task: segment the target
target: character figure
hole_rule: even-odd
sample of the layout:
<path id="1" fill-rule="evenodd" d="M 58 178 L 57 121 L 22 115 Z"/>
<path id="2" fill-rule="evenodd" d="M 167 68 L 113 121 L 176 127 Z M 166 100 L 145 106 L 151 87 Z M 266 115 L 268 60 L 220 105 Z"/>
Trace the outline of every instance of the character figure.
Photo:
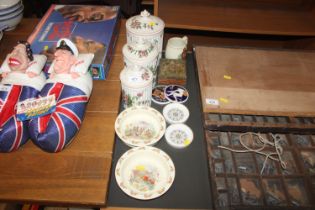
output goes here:
<path id="1" fill-rule="evenodd" d="M 55 74 L 71 74 L 72 78 L 76 78 L 80 75 L 76 72 L 71 72 L 72 67 L 74 66 L 77 61 L 78 51 L 77 49 L 72 42 L 65 39 L 61 40 L 56 49 L 55 55 L 54 53 L 55 58 L 53 66 L 53 70 L 51 74 L 50 75 L 51 78 L 53 78 Z"/>
<path id="2" fill-rule="evenodd" d="M 30 121 L 29 131 L 32 141 L 43 150 L 49 152 L 59 152 L 72 142 L 72 140 L 80 128 L 83 118 L 88 100 L 92 90 L 92 78 L 88 71 L 89 66 L 93 60 L 94 54 L 79 54 L 76 46 L 70 39 L 62 39 L 57 42 L 55 58 L 48 71 L 50 75 L 40 94 L 40 97 L 44 98 L 50 95 L 54 95 L 56 100 L 56 110 L 50 114 L 34 119 Z"/>
<path id="3" fill-rule="evenodd" d="M 35 77 L 36 76 L 40 73 L 40 70 L 36 72 L 34 69 L 30 68 L 28 69 L 33 63 L 34 60 L 32 51 L 28 42 L 23 41 L 19 41 L 17 45 L 16 45 L 11 53 L 7 55 L 6 61 L 8 65 L 9 68 L 6 68 L 4 72 L 3 70 L 2 77 L 6 77 L 11 71 L 14 71 L 20 73 L 25 73 L 31 78 Z"/>
<path id="4" fill-rule="evenodd" d="M 0 102 L 1 106 L 0 113 L 0 152 L 10 152 L 16 150 L 25 143 L 26 143 L 29 138 L 28 129 L 28 121 L 19 121 L 16 116 L 16 111 L 17 103 L 33 98 L 36 98 L 44 85 L 46 80 L 44 75 L 41 71 L 46 61 L 46 56 L 42 55 L 33 55 L 30 46 L 27 42 L 21 41 L 14 47 L 12 52 L 7 57 L 0 68 L 0 72 L 2 75 L 2 79 L 0 83 L 0 86 L 5 87 L 0 89 Z"/>

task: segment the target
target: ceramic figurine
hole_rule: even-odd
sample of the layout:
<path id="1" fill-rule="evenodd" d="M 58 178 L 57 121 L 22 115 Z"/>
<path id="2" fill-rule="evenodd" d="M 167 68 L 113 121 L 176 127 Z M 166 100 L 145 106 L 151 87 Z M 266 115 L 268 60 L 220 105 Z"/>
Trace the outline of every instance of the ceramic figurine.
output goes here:
<path id="1" fill-rule="evenodd" d="M 29 121 L 20 121 L 16 115 L 16 108 L 18 103 L 29 99 L 36 98 L 44 85 L 46 80 L 44 75 L 41 71 L 46 61 L 46 56 L 42 55 L 34 55 L 28 42 L 20 41 L 14 48 L 12 52 L 7 56 L 1 67 L 0 72 L 2 75 L 2 79 L 0 83 L 0 152 L 8 152 L 16 150 L 25 143 L 29 138 L 27 130 Z"/>
<path id="2" fill-rule="evenodd" d="M 40 94 L 40 97 L 47 97 L 54 94 L 56 105 L 55 111 L 47 115 L 36 118 L 30 121 L 29 131 L 33 142 L 44 151 L 51 152 L 60 152 L 70 143 L 80 128 L 88 101 L 92 90 L 92 78 L 88 71 L 88 68 L 91 63 L 94 56 L 93 54 L 79 54 L 76 45 L 68 39 L 62 39 L 57 42 L 57 45 L 54 60 L 49 69 L 50 76 Z"/>

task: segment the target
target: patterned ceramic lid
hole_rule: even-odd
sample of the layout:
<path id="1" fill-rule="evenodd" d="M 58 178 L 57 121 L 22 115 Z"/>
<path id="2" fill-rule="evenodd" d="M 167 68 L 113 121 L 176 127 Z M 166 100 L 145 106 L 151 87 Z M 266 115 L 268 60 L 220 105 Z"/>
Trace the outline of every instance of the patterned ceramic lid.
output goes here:
<path id="1" fill-rule="evenodd" d="M 165 25 L 164 21 L 162 20 L 158 17 L 151 15 L 148 11 L 144 10 L 145 11 L 142 11 L 140 15 L 134 16 L 128 19 L 126 23 L 126 27 L 129 32 L 140 35 L 150 35 L 155 34 L 160 32 L 164 29 Z"/>
<path id="2" fill-rule="evenodd" d="M 141 61 L 139 60 L 144 61 L 142 60 L 150 61 L 154 60 L 158 55 L 159 54 L 158 50 L 156 46 L 149 42 L 137 43 L 133 42 L 135 43 L 128 43 L 124 45 L 123 50 L 123 55 L 132 61 L 136 60 Z"/>
<path id="3" fill-rule="evenodd" d="M 130 87 L 131 88 L 138 88 L 145 87 L 151 84 L 152 87 L 152 84 L 153 76 L 151 71 L 145 68 L 135 65 L 130 67 L 126 67 L 121 71 L 120 75 L 120 79 L 122 83 L 123 84 Z"/>

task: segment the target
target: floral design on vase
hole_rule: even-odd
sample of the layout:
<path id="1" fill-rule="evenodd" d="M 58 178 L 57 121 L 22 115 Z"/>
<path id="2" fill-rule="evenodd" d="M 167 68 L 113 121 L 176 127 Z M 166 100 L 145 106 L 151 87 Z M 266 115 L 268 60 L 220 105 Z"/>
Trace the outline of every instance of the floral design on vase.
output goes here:
<path id="1" fill-rule="evenodd" d="M 139 92 L 135 95 L 126 93 L 123 89 L 122 91 L 122 101 L 124 105 L 125 108 L 135 106 L 133 105 L 144 106 L 150 106 L 151 102 L 150 100 L 144 100 L 143 98 L 144 94 L 143 92 Z"/>
<path id="2" fill-rule="evenodd" d="M 158 26 L 159 24 L 157 22 L 151 21 L 147 23 L 143 22 L 145 23 L 142 23 L 138 20 L 137 19 L 133 19 L 130 25 L 131 28 L 134 29 L 149 29 L 153 31 L 155 26 Z"/>
<path id="3" fill-rule="evenodd" d="M 159 178 L 159 174 L 157 168 L 150 165 L 137 165 L 132 171 L 130 177 L 129 182 L 131 185 L 132 186 L 139 191 L 144 192 L 150 191 L 154 190 L 154 189 Z"/>
<path id="4" fill-rule="evenodd" d="M 138 56 L 140 58 L 147 57 L 149 54 L 154 48 L 154 47 L 151 43 L 150 46 L 148 49 L 144 50 L 138 50 L 133 48 L 132 46 L 128 45 L 127 48 L 130 53 L 130 54 L 134 54 Z"/>

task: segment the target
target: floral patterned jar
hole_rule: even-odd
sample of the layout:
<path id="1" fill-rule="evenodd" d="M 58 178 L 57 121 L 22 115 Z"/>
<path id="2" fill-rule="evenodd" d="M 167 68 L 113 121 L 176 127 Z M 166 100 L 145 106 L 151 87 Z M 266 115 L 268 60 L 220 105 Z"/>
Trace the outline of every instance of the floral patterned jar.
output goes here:
<path id="1" fill-rule="evenodd" d="M 123 48 L 124 62 L 127 67 L 134 65 L 142 66 L 148 69 L 152 72 L 153 78 L 153 88 L 156 84 L 157 72 L 158 61 L 158 57 L 159 53 L 157 47 L 153 44 L 149 42 L 135 43 L 134 41 L 133 43 L 125 44 Z"/>
<path id="2" fill-rule="evenodd" d="M 151 71 L 143 67 L 138 66 L 134 66 L 128 67 L 124 67 L 120 74 L 120 78 L 122 87 L 122 99 L 123 107 L 126 108 L 134 106 L 151 106 L 152 84 L 153 77 Z"/>
<path id="3" fill-rule="evenodd" d="M 145 11 L 142 11 L 140 15 L 134 16 L 128 19 L 126 23 L 127 37 L 127 43 L 146 41 L 148 41 L 156 45 L 158 49 L 159 53 L 159 58 L 160 60 L 162 51 L 163 43 L 163 39 L 165 22 L 158 17 L 151 15 L 148 11 L 144 10 Z"/>

